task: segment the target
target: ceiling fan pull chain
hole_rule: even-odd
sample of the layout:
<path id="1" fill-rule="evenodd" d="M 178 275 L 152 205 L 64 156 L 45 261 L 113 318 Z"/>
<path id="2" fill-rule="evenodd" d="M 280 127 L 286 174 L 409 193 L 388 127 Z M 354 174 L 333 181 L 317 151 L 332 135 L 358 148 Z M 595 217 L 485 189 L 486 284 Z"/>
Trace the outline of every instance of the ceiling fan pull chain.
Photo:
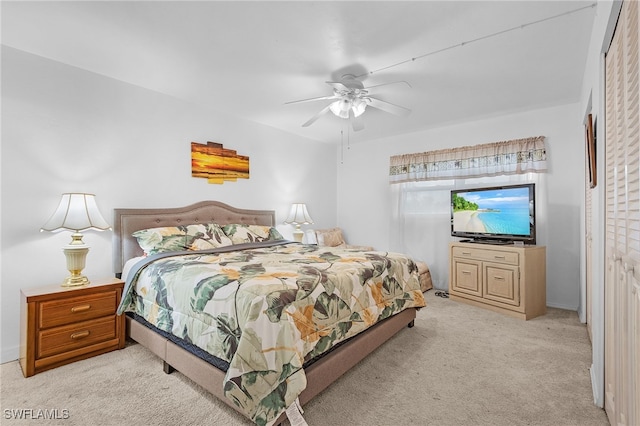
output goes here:
<path id="1" fill-rule="evenodd" d="M 341 130 L 341 164 L 344 164 L 344 151 L 343 130 Z"/>

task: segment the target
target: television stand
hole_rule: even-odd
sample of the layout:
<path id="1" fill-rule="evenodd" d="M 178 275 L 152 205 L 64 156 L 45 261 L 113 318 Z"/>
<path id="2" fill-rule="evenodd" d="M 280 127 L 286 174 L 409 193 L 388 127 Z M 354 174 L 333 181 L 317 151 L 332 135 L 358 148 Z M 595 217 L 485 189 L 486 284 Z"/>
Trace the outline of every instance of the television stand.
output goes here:
<path id="1" fill-rule="evenodd" d="M 466 242 L 450 243 L 450 263 L 449 292 L 451 300 L 462 302 L 527 320 L 545 314 L 546 310 L 546 251 L 545 246 L 477 244 Z"/>

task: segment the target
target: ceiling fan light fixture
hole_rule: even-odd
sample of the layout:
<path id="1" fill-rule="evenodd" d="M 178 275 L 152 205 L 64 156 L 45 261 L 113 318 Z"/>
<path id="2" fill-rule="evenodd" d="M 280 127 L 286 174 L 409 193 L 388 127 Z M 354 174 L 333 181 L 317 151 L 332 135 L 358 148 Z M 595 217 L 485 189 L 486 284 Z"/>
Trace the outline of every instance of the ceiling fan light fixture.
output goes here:
<path id="1" fill-rule="evenodd" d="M 364 128 L 363 120 L 358 118 L 364 114 L 365 110 L 369 107 L 400 116 L 407 116 L 411 111 L 410 109 L 384 101 L 378 98 L 369 95 L 369 89 L 364 87 L 363 83 L 352 75 L 348 74 L 343 76 L 342 81 L 327 81 L 326 83 L 333 87 L 333 95 L 329 96 L 323 96 L 295 101 L 286 103 L 295 103 L 322 100 L 333 100 L 330 104 L 326 106 L 310 119 L 303 123 L 301 127 L 307 127 L 314 123 L 321 116 L 329 112 L 340 118 L 350 120 L 356 132 Z M 371 87 L 377 87 L 397 83 L 404 83 L 410 86 L 405 80 L 396 82 L 379 84 Z"/>
<path id="2" fill-rule="evenodd" d="M 349 111 L 352 105 L 352 103 L 349 99 L 341 99 L 334 102 L 330 104 L 329 108 L 333 114 L 341 118 L 349 118 Z"/>
<path id="3" fill-rule="evenodd" d="M 350 111 L 352 111 L 354 117 L 358 117 L 363 114 L 367 106 L 367 102 L 359 97 L 353 98 L 344 97 L 344 98 L 338 100 L 329 105 L 329 108 L 333 114 L 341 118 L 348 119 L 350 116 Z"/>
<path id="4" fill-rule="evenodd" d="M 367 102 L 360 98 L 357 98 L 353 101 L 352 106 L 352 110 L 354 114 L 354 117 L 358 117 L 364 113 L 367 105 Z"/>

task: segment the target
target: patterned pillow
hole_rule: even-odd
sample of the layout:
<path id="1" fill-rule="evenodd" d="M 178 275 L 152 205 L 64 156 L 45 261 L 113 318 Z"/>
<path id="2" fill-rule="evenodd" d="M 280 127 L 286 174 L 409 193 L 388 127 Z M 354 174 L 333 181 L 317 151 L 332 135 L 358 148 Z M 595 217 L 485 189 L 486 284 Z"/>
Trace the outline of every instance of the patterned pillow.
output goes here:
<path id="1" fill-rule="evenodd" d="M 237 244 L 254 242 L 283 240 L 284 239 L 277 229 L 274 227 L 258 225 L 230 224 L 222 228 L 225 234 L 232 240 L 233 244 Z"/>
<path id="2" fill-rule="evenodd" d="M 150 255 L 160 253 L 174 251 L 180 251 L 185 249 L 186 235 L 186 226 L 179 226 L 177 227 L 162 227 L 140 230 L 133 233 L 132 236 L 136 238 L 139 245 L 146 255 Z"/>
<path id="3" fill-rule="evenodd" d="M 207 224 L 200 224 L 188 225 L 186 229 L 185 250 L 203 250 L 232 245 L 233 243 L 231 239 L 227 236 L 219 225 L 214 223 Z"/>
<path id="4" fill-rule="evenodd" d="M 138 243 L 146 255 L 168 252 L 191 250 L 202 250 L 226 246 L 233 244 L 230 238 L 226 236 L 221 227 L 217 224 L 213 223 L 207 224 L 199 224 L 183 225 L 175 227 L 162 227 L 146 229 L 134 232 L 132 235 L 137 239 Z"/>
<path id="5" fill-rule="evenodd" d="M 326 230 L 317 230 L 316 233 L 317 243 L 319 246 L 338 247 L 346 245 L 342 232 L 340 228 L 333 228 Z"/>

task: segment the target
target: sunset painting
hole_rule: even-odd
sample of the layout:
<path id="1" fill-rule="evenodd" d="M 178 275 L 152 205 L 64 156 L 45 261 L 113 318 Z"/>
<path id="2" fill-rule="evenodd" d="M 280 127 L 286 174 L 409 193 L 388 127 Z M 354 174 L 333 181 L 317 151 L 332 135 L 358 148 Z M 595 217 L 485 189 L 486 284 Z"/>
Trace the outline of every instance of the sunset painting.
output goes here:
<path id="1" fill-rule="evenodd" d="M 222 144 L 207 141 L 207 145 L 191 142 L 192 177 L 206 178 L 210 184 L 221 184 L 227 181 L 235 181 L 240 178 L 245 179 L 249 179 L 249 157 L 237 154 L 236 150 L 225 149 Z"/>

